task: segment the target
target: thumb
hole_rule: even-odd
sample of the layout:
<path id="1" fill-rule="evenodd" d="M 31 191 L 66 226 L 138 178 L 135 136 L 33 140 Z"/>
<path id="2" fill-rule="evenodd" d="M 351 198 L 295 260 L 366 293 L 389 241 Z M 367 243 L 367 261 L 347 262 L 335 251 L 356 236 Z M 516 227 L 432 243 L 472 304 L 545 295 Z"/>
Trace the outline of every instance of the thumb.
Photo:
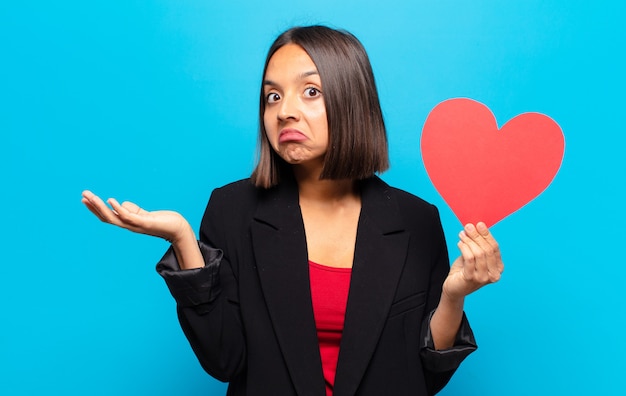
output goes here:
<path id="1" fill-rule="evenodd" d="M 129 210 L 127 211 L 134 214 L 138 214 L 138 213 L 143 210 L 137 205 L 136 204 L 129 201 L 126 201 L 121 204 L 121 205 L 124 209 Z"/>

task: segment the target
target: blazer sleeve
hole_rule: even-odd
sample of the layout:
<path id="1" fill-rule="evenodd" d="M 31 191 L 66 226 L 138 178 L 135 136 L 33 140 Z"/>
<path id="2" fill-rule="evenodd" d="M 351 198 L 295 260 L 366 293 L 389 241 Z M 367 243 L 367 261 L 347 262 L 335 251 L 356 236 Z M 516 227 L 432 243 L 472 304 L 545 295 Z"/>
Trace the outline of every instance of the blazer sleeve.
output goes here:
<path id="1" fill-rule="evenodd" d="M 157 265 L 157 271 L 164 279 L 177 304 L 177 311 L 180 325 L 200 363 L 207 373 L 219 380 L 226 382 L 230 381 L 242 371 L 245 364 L 246 348 L 239 308 L 237 282 L 226 253 L 217 246 L 225 246 L 218 233 L 220 217 L 220 200 L 213 192 L 202 221 L 199 245 L 206 265 L 199 269 L 181 270 L 171 246 Z"/>
<path id="2" fill-rule="evenodd" d="M 471 353 L 477 349 L 476 339 L 464 313 L 461 324 L 456 336 L 455 343 L 451 348 L 443 350 L 436 350 L 430 328 L 430 321 L 435 310 L 441 294 L 443 284 L 449 272 L 449 260 L 445 238 L 439 217 L 439 213 L 435 206 L 432 206 L 436 223 L 436 231 L 439 242 L 439 250 L 431 272 L 429 296 L 430 313 L 422 322 L 420 355 L 425 372 L 425 376 L 429 393 L 434 395 L 446 385 L 463 360 Z"/>

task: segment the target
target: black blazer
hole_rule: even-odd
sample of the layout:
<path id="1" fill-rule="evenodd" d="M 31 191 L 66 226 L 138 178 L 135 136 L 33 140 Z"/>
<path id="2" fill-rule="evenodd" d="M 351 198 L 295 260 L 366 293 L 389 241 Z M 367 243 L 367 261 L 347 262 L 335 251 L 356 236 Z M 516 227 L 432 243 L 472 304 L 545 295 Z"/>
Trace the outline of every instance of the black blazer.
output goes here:
<path id="1" fill-rule="evenodd" d="M 171 247 L 157 267 L 177 302 L 180 323 L 201 364 L 210 375 L 229 384 L 228 395 L 326 395 L 311 300 L 306 240 L 295 181 L 288 180 L 269 190 L 255 188 L 248 179 L 214 190 L 208 205 L 200 228 L 200 245 L 207 265 L 201 269 L 180 271 Z M 445 385 L 464 357 L 477 348 L 465 317 L 457 338 L 457 346 L 444 352 L 433 350 L 428 323 L 431 313 L 438 305 L 442 284 L 449 270 L 447 250 L 437 208 L 412 195 L 390 187 L 376 176 L 360 182 L 362 201 L 348 301 L 334 388 L 334 396 L 426 395 L 435 393 Z"/>

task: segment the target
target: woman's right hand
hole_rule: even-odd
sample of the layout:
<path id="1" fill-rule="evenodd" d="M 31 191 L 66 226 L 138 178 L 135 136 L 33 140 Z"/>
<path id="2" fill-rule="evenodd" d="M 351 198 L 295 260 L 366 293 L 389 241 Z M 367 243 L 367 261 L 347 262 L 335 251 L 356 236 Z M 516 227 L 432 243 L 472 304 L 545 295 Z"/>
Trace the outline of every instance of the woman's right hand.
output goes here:
<path id="1" fill-rule="evenodd" d="M 119 204 L 117 200 L 111 198 L 107 200 L 111 207 L 108 206 L 101 198 L 86 189 L 82 194 L 82 203 L 97 217 L 102 221 L 138 233 L 145 234 L 159 237 L 167 240 L 172 243 L 179 241 L 191 228 L 188 222 L 182 215 L 177 212 L 171 211 L 147 211 L 132 202 L 126 202 Z"/>

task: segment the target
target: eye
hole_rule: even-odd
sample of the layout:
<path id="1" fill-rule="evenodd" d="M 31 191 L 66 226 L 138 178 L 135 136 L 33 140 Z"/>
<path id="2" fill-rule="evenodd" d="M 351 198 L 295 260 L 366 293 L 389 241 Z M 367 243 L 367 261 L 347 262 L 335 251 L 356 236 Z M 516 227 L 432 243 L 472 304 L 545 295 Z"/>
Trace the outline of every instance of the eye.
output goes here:
<path id="1" fill-rule="evenodd" d="M 321 96 L 322 92 L 318 89 L 314 87 L 309 87 L 305 90 L 304 94 L 306 97 L 313 98 L 320 96 Z"/>
<path id="2" fill-rule="evenodd" d="M 280 100 L 280 95 L 274 92 L 272 92 L 266 95 L 266 99 L 267 103 L 272 104 L 270 103 L 275 103 Z"/>

